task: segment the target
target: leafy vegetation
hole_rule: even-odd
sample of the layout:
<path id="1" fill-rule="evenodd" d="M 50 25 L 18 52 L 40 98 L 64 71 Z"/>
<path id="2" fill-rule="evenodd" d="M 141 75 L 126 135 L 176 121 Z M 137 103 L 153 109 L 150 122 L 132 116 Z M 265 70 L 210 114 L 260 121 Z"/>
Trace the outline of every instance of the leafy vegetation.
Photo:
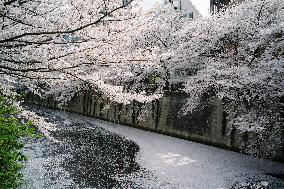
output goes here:
<path id="1" fill-rule="evenodd" d="M 27 123 L 23 124 L 18 117 L 20 110 L 12 103 L 19 97 L 13 98 L 15 97 L 8 97 L 4 95 L 0 92 L 0 182 L 0 189 L 5 189 L 16 188 L 19 184 L 21 182 L 22 176 L 20 172 L 21 168 L 23 167 L 22 163 L 28 159 L 21 151 L 24 145 L 19 139 L 22 137 L 29 136 L 29 137 L 34 136 L 34 130 L 31 126 L 33 122 L 29 121 Z"/>

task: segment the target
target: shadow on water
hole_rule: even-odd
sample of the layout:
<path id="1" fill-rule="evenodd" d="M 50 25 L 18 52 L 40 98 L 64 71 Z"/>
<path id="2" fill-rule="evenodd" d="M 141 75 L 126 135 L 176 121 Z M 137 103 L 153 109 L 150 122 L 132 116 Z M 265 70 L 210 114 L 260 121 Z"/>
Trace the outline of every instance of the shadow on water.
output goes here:
<path id="1" fill-rule="evenodd" d="M 252 179 L 241 182 L 238 182 L 236 183 L 231 187 L 228 189 L 283 189 L 284 187 L 283 183 L 279 182 L 269 182 L 262 180 L 250 180 Z"/>
<path id="2" fill-rule="evenodd" d="M 280 179 L 284 180 L 284 174 L 279 174 L 271 173 L 267 173 L 267 175 L 269 175 L 278 179 Z M 284 187 L 284 186 L 283 185 L 283 187 Z"/>
<path id="3" fill-rule="evenodd" d="M 111 188 L 119 186 L 119 182 L 115 178 L 117 174 L 128 174 L 139 169 L 138 165 L 135 161 L 135 154 L 139 151 L 139 147 L 133 142 L 125 139 L 115 134 L 103 132 L 96 129 L 87 129 L 80 125 L 75 125 L 74 129 L 64 129 L 54 134 L 54 138 L 64 141 L 64 145 L 57 145 L 53 152 L 58 154 L 62 153 L 63 154 L 68 153 L 72 154 L 72 158 L 65 159 L 63 166 L 70 174 L 72 178 L 77 184 L 84 183 L 85 186 L 90 187 Z"/>
<path id="4" fill-rule="evenodd" d="M 38 110 L 36 111 L 43 116 L 45 116 L 47 112 L 50 121 L 58 125 L 57 131 L 51 132 L 51 136 L 60 142 L 58 143 L 54 142 L 50 144 L 51 146 L 44 152 L 46 156 L 57 157 L 62 157 L 64 158 L 59 165 L 69 172 L 70 177 L 78 186 L 83 187 L 98 188 L 102 189 L 107 188 L 122 188 L 121 184 L 118 178 L 118 175 L 123 175 L 132 173 L 138 171 L 139 167 L 135 160 L 136 155 L 139 150 L 138 145 L 131 141 L 118 135 L 105 130 L 102 128 L 86 123 L 80 123 L 74 122 L 66 124 L 61 118 L 56 115 L 49 116 L 53 112 L 50 110 L 45 110 L 45 112 Z M 46 169 L 52 169 L 52 165 L 48 165 Z"/>

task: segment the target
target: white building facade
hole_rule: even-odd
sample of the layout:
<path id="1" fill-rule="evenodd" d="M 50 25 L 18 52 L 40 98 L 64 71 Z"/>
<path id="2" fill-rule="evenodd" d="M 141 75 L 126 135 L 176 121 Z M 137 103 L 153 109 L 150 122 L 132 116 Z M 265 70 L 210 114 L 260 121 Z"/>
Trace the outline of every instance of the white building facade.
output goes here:
<path id="1" fill-rule="evenodd" d="M 190 0 L 164 0 L 165 4 L 170 4 L 168 3 L 174 4 L 172 5 L 176 8 L 175 9 L 183 12 L 183 16 L 186 17 L 190 18 L 195 19 L 202 16 L 201 15 L 199 12 L 194 6 L 191 2 Z"/>

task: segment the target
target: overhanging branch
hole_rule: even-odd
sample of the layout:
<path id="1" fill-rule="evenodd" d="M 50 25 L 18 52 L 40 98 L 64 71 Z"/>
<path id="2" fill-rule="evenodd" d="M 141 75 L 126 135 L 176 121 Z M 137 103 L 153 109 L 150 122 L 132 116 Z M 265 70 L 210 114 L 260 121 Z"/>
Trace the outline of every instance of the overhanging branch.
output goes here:
<path id="1" fill-rule="evenodd" d="M 102 21 L 102 20 L 116 11 L 125 7 L 129 5 L 133 0 L 132 0 L 127 3 L 112 10 L 106 13 L 106 14 L 95 21 L 88 24 L 86 24 L 77 28 L 71 30 L 61 31 L 49 31 L 35 32 L 25 33 L 12 37 L 5 39 L 0 40 L 0 43 L 3 43 L 13 41 L 16 39 L 18 39 L 27 36 L 34 36 L 47 35 L 64 34 L 73 33 L 84 29 L 90 26 L 95 25 Z"/>

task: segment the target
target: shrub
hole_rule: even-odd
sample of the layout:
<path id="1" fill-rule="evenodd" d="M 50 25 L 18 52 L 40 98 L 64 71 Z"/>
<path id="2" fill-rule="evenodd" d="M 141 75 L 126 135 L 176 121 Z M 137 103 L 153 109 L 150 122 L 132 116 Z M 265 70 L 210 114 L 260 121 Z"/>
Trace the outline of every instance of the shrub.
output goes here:
<path id="1" fill-rule="evenodd" d="M 17 99 L 3 95 L 0 90 L 0 182 L 0 189 L 5 189 L 16 188 L 22 180 L 22 176 L 20 171 L 23 166 L 23 162 L 27 160 L 27 158 L 21 151 L 24 145 L 20 140 L 21 137 L 29 136 L 29 137 L 34 135 L 34 130 L 31 126 L 32 124 L 31 120 L 23 124 L 18 117 L 20 111 L 12 103 Z"/>

